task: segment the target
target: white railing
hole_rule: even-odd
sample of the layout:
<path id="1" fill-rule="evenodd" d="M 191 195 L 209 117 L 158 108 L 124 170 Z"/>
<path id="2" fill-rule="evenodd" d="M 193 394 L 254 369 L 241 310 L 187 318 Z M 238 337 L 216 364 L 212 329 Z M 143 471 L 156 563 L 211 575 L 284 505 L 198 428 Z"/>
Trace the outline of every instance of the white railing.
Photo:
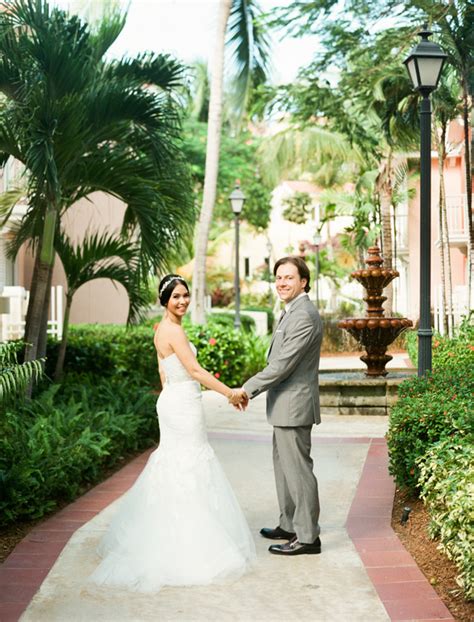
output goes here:
<path id="1" fill-rule="evenodd" d="M 449 238 L 450 242 L 468 242 L 468 224 L 467 201 L 466 195 L 448 195 L 446 198 L 446 205 L 448 229 Z"/>
<path id="2" fill-rule="evenodd" d="M 452 310 L 454 326 L 459 325 L 463 317 L 469 312 L 468 297 L 468 286 L 457 286 L 453 289 L 452 304 L 453 308 Z M 434 311 L 434 329 L 442 335 L 444 335 L 443 309 L 442 306 L 442 286 L 438 285 L 435 290 Z"/>
<path id="3" fill-rule="evenodd" d="M 25 329 L 25 321 L 29 298 L 29 292 L 20 286 L 6 286 L 0 294 L 0 341 L 4 342 L 11 340 L 23 338 Z M 63 286 L 51 287 L 50 316 L 48 323 L 48 334 L 55 336 L 58 340 L 62 339 L 63 317 Z"/>
<path id="4" fill-rule="evenodd" d="M 398 207 L 395 218 L 396 234 L 394 237 L 396 244 L 397 252 L 402 252 L 408 250 L 408 212 L 404 211 L 400 212 Z"/>

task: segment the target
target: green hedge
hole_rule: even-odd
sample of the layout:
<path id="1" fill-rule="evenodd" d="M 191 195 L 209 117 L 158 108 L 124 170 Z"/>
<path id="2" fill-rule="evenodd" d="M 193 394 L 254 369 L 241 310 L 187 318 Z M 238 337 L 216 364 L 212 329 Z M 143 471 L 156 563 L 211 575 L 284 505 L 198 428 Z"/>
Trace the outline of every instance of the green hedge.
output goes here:
<path id="1" fill-rule="evenodd" d="M 439 371 L 425 378 L 412 377 L 400 385 L 398 394 L 399 398 L 391 412 L 387 437 L 390 461 L 389 465 L 390 471 L 394 476 L 398 485 L 413 492 L 417 492 L 419 475 L 418 458 L 422 457 L 433 444 L 446 437 L 455 436 L 459 438 L 472 432 L 474 424 L 474 398 L 472 388 L 474 384 L 474 367 L 467 369 L 457 368 Z"/>
<path id="2" fill-rule="evenodd" d="M 160 387 L 156 353 L 153 341 L 153 327 L 150 322 L 145 325 L 129 327 L 110 325 L 80 325 L 71 327 L 65 363 L 65 373 L 91 374 L 99 378 L 114 378 L 123 382 L 132 382 L 157 389 Z M 198 350 L 197 357 L 202 366 L 213 374 L 218 374 L 222 381 L 233 386 L 239 386 L 249 377 L 265 365 L 265 355 L 269 339 L 258 337 L 250 330 L 235 331 L 232 326 L 233 316 L 221 314 L 225 317 L 212 318 L 206 326 L 193 325 L 185 321 L 184 329 Z M 59 344 L 51 339 L 48 344 L 46 372 L 51 377 L 53 373 Z M 250 321 L 246 324 L 249 329 L 255 323 L 248 317 Z"/>
<path id="3" fill-rule="evenodd" d="M 0 416 L 0 525 L 7 525 L 19 519 L 39 518 L 56 507 L 61 502 L 74 499 L 89 485 L 101 480 L 104 470 L 118 463 L 123 455 L 149 447 L 158 440 L 158 428 L 155 410 L 156 396 L 148 390 L 121 380 L 70 376 L 65 384 L 52 386 L 33 400 L 8 409 Z"/>
<path id="4" fill-rule="evenodd" d="M 441 548 L 456 565 L 460 572 L 457 581 L 464 591 L 466 599 L 474 600 L 474 435 L 459 438 L 451 437 L 434 444 L 423 457 L 416 462 L 420 470 L 419 483 L 421 490 L 420 496 L 427 506 L 431 519 L 429 529 L 431 537 L 439 539 Z"/>
<path id="5" fill-rule="evenodd" d="M 474 326 L 471 322 L 471 318 L 466 318 L 457 329 L 455 337 L 451 339 L 445 336 L 434 333 L 432 341 L 432 358 L 433 370 L 452 369 L 453 367 L 470 368 L 474 368 Z M 407 335 L 407 349 L 409 356 L 415 367 L 417 366 L 418 354 L 418 339 L 416 331 L 410 331 Z"/>
<path id="6" fill-rule="evenodd" d="M 64 368 L 66 373 L 92 374 L 100 378 L 113 378 L 136 382 L 145 386 L 159 387 L 159 380 L 156 353 L 153 341 L 153 327 L 148 325 L 127 327 L 118 325 L 92 325 L 74 325 L 70 327 Z M 55 340 L 50 339 L 48 343 L 46 371 L 47 375 L 52 377 L 56 362 L 59 343 Z"/>

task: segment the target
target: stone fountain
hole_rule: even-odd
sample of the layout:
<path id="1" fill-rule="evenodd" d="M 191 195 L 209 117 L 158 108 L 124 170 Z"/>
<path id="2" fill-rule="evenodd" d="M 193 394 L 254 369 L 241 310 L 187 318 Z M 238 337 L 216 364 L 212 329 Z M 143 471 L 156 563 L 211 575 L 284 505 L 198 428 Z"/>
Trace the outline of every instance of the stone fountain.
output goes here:
<path id="1" fill-rule="evenodd" d="M 383 289 L 395 278 L 399 276 L 398 270 L 383 268 L 383 260 L 380 255 L 380 247 L 374 246 L 368 249 L 368 256 L 366 260 L 367 268 L 353 272 L 351 276 L 361 283 L 367 292 L 367 296 L 363 299 L 367 304 L 367 315 L 363 318 L 351 318 L 342 320 L 337 326 L 348 331 L 366 350 L 366 354 L 360 357 L 367 366 L 366 375 L 370 377 L 386 376 L 388 372 L 384 367 L 393 357 L 385 353 L 388 347 L 404 330 L 413 325 L 410 319 L 404 318 L 384 317 L 383 304 L 387 298 L 383 294 Z"/>

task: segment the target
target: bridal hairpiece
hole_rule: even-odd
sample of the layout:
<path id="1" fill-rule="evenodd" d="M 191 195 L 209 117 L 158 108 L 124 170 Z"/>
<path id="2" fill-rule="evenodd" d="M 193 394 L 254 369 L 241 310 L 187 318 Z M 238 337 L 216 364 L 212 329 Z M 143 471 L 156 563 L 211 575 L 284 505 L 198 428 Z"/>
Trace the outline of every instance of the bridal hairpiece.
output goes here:
<path id="1" fill-rule="evenodd" d="M 179 276 L 172 276 L 164 282 L 162 286 L 159 291 L 159 297 L 161 297 L 161 296 L 164 291 L 173 281 L 178 280 L 182 282 L 185 282 L 183 278 Z"/>

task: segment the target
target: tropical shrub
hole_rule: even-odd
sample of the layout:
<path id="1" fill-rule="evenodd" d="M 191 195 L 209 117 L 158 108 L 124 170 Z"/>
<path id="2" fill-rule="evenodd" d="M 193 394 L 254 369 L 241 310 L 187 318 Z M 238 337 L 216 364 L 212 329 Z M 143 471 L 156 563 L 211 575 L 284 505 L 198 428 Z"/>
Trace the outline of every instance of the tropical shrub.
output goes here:
<path id="1" fill-rule="evenodd" d="M 456 565 L 460 571 L 457 581 L 463 589 L 467 599 L 474 599 L 474 435 L 459 438 L 451 437 L 434 444 L 423 457 L 418 459 L 420 494 L 429 511 L 431 519 L 429 529 L 431 537 L 439 539 L 441 548 Z"/>
<path id="2" fill-rule="evenodd" d="M 232 309 L 232 311 L 225 311 L 210 314 L 207 318 L 207 322 L 209 326 L 218 325 L 232 330 L 234 329 L 235 313 Z M 240 314 L 241 327 L 243 331 L 249 332 L 255 330 L 255 321 L 251 316 L 245 315 L 245 312 Z M 192 325 L 190 322 L 185 322 L 185 328 Z"/>
<path id="3" fill-rule="evenodd" d="M 88 486 L 103 478 L 104 470 L 118 463 L 124 455 L 147 448 L 158 439 L 158 428 L 155 410 L 156 397 L 148 390 L 121 379 L 105 379 L 70 375 L 64 385 L 52 385 L 35 399 L 7 409 L 0 418 L 0 525 L 7 525 L 19 519 L 39 518 L 62 502 L 74 499 Z"/>
<path id="4" fill-rule="evenodd" d="M 437 333 L 434 334 L 432 342 L 432 358 L 433 370 L 437 370 L 449 368 L 456 366 L 463 368 L 470 368 L 474 367 L 474 326 L 471 322 L 470 318 L 466 317 L 457 329 L 455 337 L 451 339 L 446 336 L 442 336 Z M 416 332 L 414 331 L 407 336 L 407 348 L 409 356 L 414 365 L 417 366 L 418 354 L 418 341 Z"/>
<path id="5" fill-rule="evenodd" d="M 69 334 L 64 369 L 66 374 L 73 372 L 81 374 L 90 374 L 98 378 L 108 378 L 113 377 L 122 381 L 133 382 L 143 386 L 158 388 L 160 383 L 159 379 L 156 352 L 153 341 L 153 327 L 148 325 L 128 327 L 117 325 L 91 325 L 72 325 Z M 55 339 L 48 342 L 46 372 L 51 377 L 54 371 L 59 345 Z"/>
<path id="6" fill-rule="evenodd" d="M 156 353 L 153 341 L 153 328 L 150 321 L 143 325 L 130 327 L 111 325 L 83 325 L 71 327 L 65 362 L 65 374 L 89 374 L 97 378 L 114 378 L 123 382 L 131 382 L 144 387 L 160 388 Z M 231 386 L 237 386 L 265 365 L 265 355 L 269 339 L 258 338 L 251 330 L 256 325 L 253 319 L 242 314 L 242 331 L 238 332 L 233 329 L 234 314 L 212 314 L 207 326 L 193 326 L 188 320 L 184 324 L 184 328 L 190 340 L 198 349 L 197 357 L 203 367 Z M 48 344 L 47 372 L 49 376 L 54 370 L 58 342 L 51 340 Z"/>
<path id="7" fill-rule="evenodd" d="M 214 322 L 204 326 L 196 325 L 190 325 L 185 328 L 190 340 L 196 347 L 198 360 L 203 367 L 224 383 L 234 387 L 240 386 L 252 375 L 265 366 L 266 354 L 269 342 L 268 338 L 259 337 L 252 332 L 237 331 Z"/>
<path id="8" fill-rule="evenodd" d="M 387 437 L 389 452 L 389 468 L 399 486 L 415 493 L 418 487 L 419 471 L 417 459 L 423 456 L 432 445 L 442 439 L 453 436 L 460 438 L 472 432 L 474 427 L 474 398 L 472 388 L 474 384 L 474 366 L 466 369 L 459 367 L 439 370 L 424 378 L 413 377 L 401 384 L 398 391 L 399 398 L 391 412 Z"/>

